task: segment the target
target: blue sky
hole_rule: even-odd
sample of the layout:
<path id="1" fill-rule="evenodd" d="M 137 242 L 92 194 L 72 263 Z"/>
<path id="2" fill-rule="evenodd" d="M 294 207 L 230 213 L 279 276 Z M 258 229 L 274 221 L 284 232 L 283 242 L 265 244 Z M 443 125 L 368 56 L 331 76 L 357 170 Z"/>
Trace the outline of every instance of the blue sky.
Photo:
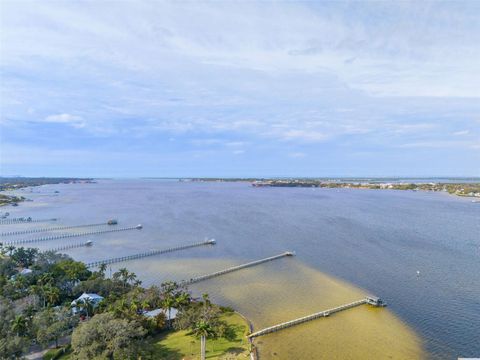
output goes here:
<path id="1" fill-rule="evenodd" d="M 10 1 L 0 2 L 1 138 L 1 175 L 122 177 L 155 176 L 480 176 L 480 1 L 430 2 L 248 2 Z"/>

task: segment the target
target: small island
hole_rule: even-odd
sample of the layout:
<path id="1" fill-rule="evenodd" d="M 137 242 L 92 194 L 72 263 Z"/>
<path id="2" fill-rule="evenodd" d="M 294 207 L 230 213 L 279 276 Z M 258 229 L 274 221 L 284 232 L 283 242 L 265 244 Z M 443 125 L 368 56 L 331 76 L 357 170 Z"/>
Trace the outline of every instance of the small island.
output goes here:
<path id="1" fill-rule="evenodd" d="M 24 201 L 25 199 L 25 197 L 21 196 L 14 196 L 2 194 L 0 194 L 0 206 L 11 205 L 15 206 L 19 204 L 17 203 Z"/>

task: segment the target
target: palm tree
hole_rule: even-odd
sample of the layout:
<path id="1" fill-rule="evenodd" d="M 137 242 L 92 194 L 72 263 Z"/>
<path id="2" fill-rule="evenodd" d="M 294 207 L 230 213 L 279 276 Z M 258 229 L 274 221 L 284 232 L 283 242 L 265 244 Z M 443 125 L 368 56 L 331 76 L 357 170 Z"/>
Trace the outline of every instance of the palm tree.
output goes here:
<path id="1" fill-rule="evenodd" d="M 0 253 L 1 255 L 5 255 L 7 251 L 5 247 L 4 246 L 3 242 L 0 242 Z"/>
<path id="2" fill-rule="evenodd" d="M 175 299 L 175 306 L 179 308 L 186 306 L 188 306 L 190 303 L 190 294 L 187 292 L 182 292 L 178 294 Z"/>
<path id="3" fill-rule="evenodd" d="M 133 300 L 130 305 L 130 308 L 132 312 L 136 315 L 139 315 L 137 314 L 141 313 L 142 307 L 142 303 L 138 300 Z"/>
<path id="4" fill-rule="evenodd" d="M 21 315 L 17 315 L 12 321 L 12 330 L 16 333 L 18 337 L 23 336 L 26 332 L 28 328 L 28 323 L 27 319 L 23 316 Z"/>
<path id="5" fill-rule="evenodd" d="M 213 337 L 217 334 L 216 333 L 212 326 L 205 320 L 201 320 L 197 322 L 196 322 L 192 330 L 195 335 L 200 337 L 201 341 L 201 360 L 205 360 L 206 358 L 206 339 L 209 337 Z"/>
<path id="6" fill-rule="evenodd" d="M 121 299 L 109 305 L 108 311 L 112 312 L 118 317 L 126 315 L 128 313 L 128 309 L 129 307 L 124 296 Z"/>
<path id="7" fill-rule="evenodd" d="M 128 279 L 130 275 L 129 271 L 125 268 L 120 268 L 122 269 L 119 269 L 118 273 L 121 278 L 123 283 L 123 287 L 126 288 L 128 280 Z"/>
<path id="8" fill-rule="evenodd" d="M 52 286 L 49 285 L 45 287 L 45 297 L 48 302 L 49 305 L 54 305 L 60 298 L 60 292 L 58 288 L 53 286 Z"/>
<path id="9" fill-rule="evenodd" d="M 168 317 L 167 321 L 168 327 L 171 327 L 171 309 L 176 303 L 176 298 L 178 287 L 177 283 L 170 281 L 168 281 L 161 284 L 161 299 L 162 297 L 161 304 L 163 309 L 168 311 Z"/>
<path id="10" fill-rule="evenodd" d="M 133 284 L 137 284 L 137 281 L 140 281 L 135 279 L 137 278 L 135 277 L 137 277 L 135 273 L 132 272 L 128 274 L 126 278 L 127 281 Z M 139 286 L 139 283 L 138 284 Z"/>
<path id="11" fill-rule="evenodd" d="M 15 250 L 15 246 L 11 245 L 8 245 L 6 248 L 6 249 L 8 252 L 9 256 L 12 256 L 13 251 Z"/>
<path id="12" fill-rule="evenodd" d="M 176 302 L 174 297 L 172 296 L 167 296 L 163 298 L 162 303 L 162 307 L 163 309 L 168 311 L 168 320 L 167 318 L 168 327 L 171 327 L 171 310 L 173 306 L 174 306 Z"/>
<path id="13" fill-rule="evenodd" d="M 105 263 L 103 263 L 99 265 L 99 272 L 102 276 L 103 278 L 104 276 L 107 268 L 107 264 Z"/>
<path id="14" fill-rule="evenodd" d="M 86 297 L 81 300 L 82 301 L 79 305 L 79 307 L 85 310 L 87 319 L 89 318 L 89 316 L 93 315 L 93 311 L 94 305 L 92 301 L 89 297 Z"/>
<path id="15" fill-rule="evenodd" d="M 144 310 L 145 311 L 150 309 L 150 304 L 148 300 L 147 299 L 143 299 L 143 302 L 142 300 L 140 307 L 141 305 L 142 310 Z"/>
<path id="16" fill-rule="evenodd" d="M 52 273 L 46 272 L 48 273 L 43 273 L 40 277 L 38 281 L 40 284 L 45 285 L 50 284 L 53 282 L 54 278 Z"/>

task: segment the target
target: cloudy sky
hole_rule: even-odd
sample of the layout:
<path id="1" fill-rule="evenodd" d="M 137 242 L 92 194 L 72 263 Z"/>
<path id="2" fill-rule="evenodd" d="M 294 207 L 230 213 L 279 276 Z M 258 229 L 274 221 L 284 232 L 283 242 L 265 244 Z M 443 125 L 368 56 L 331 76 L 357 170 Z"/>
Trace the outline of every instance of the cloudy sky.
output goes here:
<path id="1" fill-rule="evenodd" d="M 1 139 L 1 175 L 142 176 L 480 176 L 480 1 L 348 2 L 263 2 L 57 1 L 0 1 Z"/>

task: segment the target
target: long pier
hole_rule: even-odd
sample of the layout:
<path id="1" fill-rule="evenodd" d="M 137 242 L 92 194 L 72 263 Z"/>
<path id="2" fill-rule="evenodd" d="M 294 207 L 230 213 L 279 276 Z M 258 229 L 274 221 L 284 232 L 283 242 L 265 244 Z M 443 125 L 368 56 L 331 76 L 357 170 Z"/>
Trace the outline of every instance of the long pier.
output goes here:
<path id="1" fill-rule="evenodd" d="M 4 232 L 0 233 L 0 236 L 9 236 L 25 234 L 34 233 L 38 233 L 51 231 L 64 230 L 79 228 L 92 227 L 102 226 L 107 225 L 111 225 L 108 223 L 97 223 L 95 224 L 90 224 L 74 225 L 60 226 L 47 228 L 35 229 L 22 230 L 16 231 Z"/>
<path id="2" fill-rule="evenodd" d="M 142 229 L 142 225 L 138 225 L 134 226 L 112 229 L 106 229 L 94 231 L 78 233 L 70 234 L 63 234 L 47 236 L 38 238 L 17 240 L 9 241 L 5 242 L 5 245 L 12 245 L 29 243 L 47 241 L 65 238 L 79 237 L 84 236 L 100 234 L 105 233 L 125 231 L 137 229 Z"/>
<path id="3" fill-rule="evenodd" d="M 87 268 L 97 267 L 103 264 L 111 264 L 126 261 L 157 255 L 196 247 L 208 245 L 213 245 L 217 242 L 213 239 L 209 239 L 211 240 L 206 240 L 201 242 L 197 242 L 185 245 L 178 246 L 164 249 L 154 250 L 149 251 L 136 254 L 113 258 L 92 262 L 86 264 Z"/>
<path id="4" fill-rule="evenodd" d="M 0 221 L 0 225 L 4 225 L 22 223 L 32 223 L 47 222 L 55 221 L 59 220 L 55 218 L 45 219 L 36 219 L 28 218 L 20 217 L 22 218 L 18 218 L 2 219 Z"/>
<path id="5" fill-rule="evenodd" d="M 79 243 L 62 246 L 56 248 L 50 249 L 47 250 L 49 251 L 53 251 L 55 252 L 67 250 L 76 248 L 85 247 L 89 247 L 93 245 L 93 241 L 89 240 L 83 243 Z"/>
<path id="6" fill-rule="evenodd" d="M 368 296 L 363 299 L 350 303 L 326 310 L 285 322 L 265 328 L 247 335 L 248 338 L 252 339 L 252 338 L 261 336 L 288 328 L 297 325 L 320 318 L 327 317 L 332 314 L 355 307 L 366 304 L 370 304 L 374 306 L 383 306 L 387 305 L 380 299 L 375 297 Z"/>
<path id="7" fill-rule="evenodd" d="M 288 251 L 283 253 L 273 256 L 254 261 L 236 266 L 231 267 L 226 269 L 209 274 L 204 275 L 192 278 L 188 280 L 184 280 L 182 283 L 186 285 L 192 284 L 226 274 L 232 272 L 264 263 L 285 257 L 290 256 L 294 256 L 296 253 Z"/>

